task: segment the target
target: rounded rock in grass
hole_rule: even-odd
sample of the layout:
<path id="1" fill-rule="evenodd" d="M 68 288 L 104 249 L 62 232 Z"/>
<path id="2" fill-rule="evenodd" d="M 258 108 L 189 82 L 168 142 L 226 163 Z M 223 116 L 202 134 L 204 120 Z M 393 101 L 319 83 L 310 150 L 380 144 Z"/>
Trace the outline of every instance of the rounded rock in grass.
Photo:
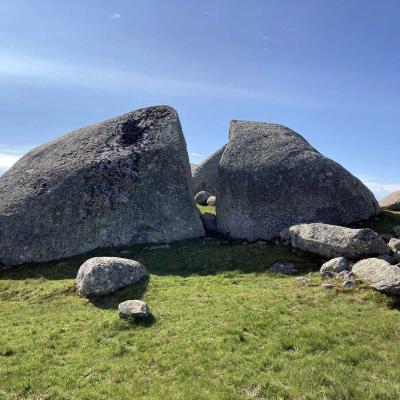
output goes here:
<path id="1" fill-rule="evenodd" d="M 84 262 L 79 269 L 76 279 L 76 283 L 79 294 L 86 297 L 99 296 L 110 294 L 125 287 L 132 285 L 149 276 L 148 272 L 144 266 L 138 262 L 133 260 L 115 257 L 94 257 Z"/>
<path id="2" fill-rule="evenodd" d="M 216 201 L 217 203 L 216 196 L 212 195 L 211 195 L 207 200 L 207 205 L 212 206 L 216 206 Z"/>
<path id="3" fill-rule="evenodd" d="M 205 231 L 208 232 L 216 232 L 217 228 L 216 217 L 214 214 L 206 212 L 207 213 L 202 214 L 201 217 L 204 227 Z"/>
<path id="4" fill-rule="evenodd" d="M 349 269 L 350 267 L 350 262 L 344 257 L 338 257 L 333 259 L 332 259 L 323 264 L 320 270 L 320 273 L 323 274 L 327 271 L 334 272 L 338 273 Z"/>
<path id="5" fill-rule="evenodd" d="M 151 312 L 149 307 L 145 302 L 138 300 L 128 300 L 119 304 L 118 309 L 119 314 L 120 318 L 126 319 L 133 318 L 147 318 L 151 316 Z"/>
<path id="6" fill-rule="evenodd" d="M 207 205 L 207 202 L 210 196 L 212 196 L 212 194 L 206 191 L 200 191 L 195 195 L 194 199 L 197 204 L 205 206 Z"/>
<path id="7" fill-rule="evenodd" d="M 334 287 L 334 285 L 330 284 L 323 284 L 320 286 L 324 289 L 333 289 Z"/>

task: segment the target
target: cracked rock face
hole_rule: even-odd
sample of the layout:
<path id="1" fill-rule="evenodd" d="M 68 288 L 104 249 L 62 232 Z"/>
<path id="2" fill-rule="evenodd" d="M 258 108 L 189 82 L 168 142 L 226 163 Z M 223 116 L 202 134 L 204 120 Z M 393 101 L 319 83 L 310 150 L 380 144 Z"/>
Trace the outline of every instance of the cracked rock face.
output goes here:
<path id="1" fill-rule="evenodd" d="M 232 121 L 230 127 L 229 141 L 222 154 L 218 167 L 218 231 L 234 238 L 244 238 L 250 240 L 264 239 L 268 240 L 278 236 L 283 229 L 300 223 L 317 222 L 339 225 L 347 225 L 357 221 L 367 219 L 379 212 L 379 206 L 371 191 L 359 180 L 338 164 L 319 153 L 303 137 L 286 127 L 274 124 L 244 121 Z"/>
<path id="2" fill-rule="evenodd" d="M 113 257 L 94 257 L 84 262 L 79 269 L 76 279 L 77 290 L 79 294 L 86 297 L 107 295 L 127 286 L 134 284 L 144 278 L 148 277 L 148 273 L 146 269 L 143 265 L 136 261 L 128 259 Z"/>
<path id="3" fill-rule="evenodd" d="M 74 131 L 29 152 L 0 178 L 0 262 L 4 265 L 15 265 L 28 262 L 48 261 L 83 253 L 96 248 L 143 243 L 172 241 L 203 236 L 204 230 L 192 197 L 191 174 L 185 141 L 178 116 L 175 110 L 167 106 L 158 106 L 135 111 Z M 180 212 L 175 211 L 178 203 Z"/>

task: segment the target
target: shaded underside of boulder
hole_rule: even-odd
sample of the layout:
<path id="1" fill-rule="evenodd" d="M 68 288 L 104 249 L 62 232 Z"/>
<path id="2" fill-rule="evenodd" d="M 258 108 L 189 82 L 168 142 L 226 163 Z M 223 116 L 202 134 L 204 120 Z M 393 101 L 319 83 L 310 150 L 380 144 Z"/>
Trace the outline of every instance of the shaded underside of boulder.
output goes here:
<path id="1" fill-rule="evenodd" d="M 215 195 L 218 193 L 218 171 L 220 160 L 226 146 L 224 146 L 218 150 L 210 156 L 203 162 L 199 165 L 197 167 L 193 174 L 192 180 L 193 182 L 193 190 L 195 194 L 201 191 L 207 191 Z"/>
<path id="2" fill-rule="evenodd" d="M 397 191 L 390 194 L 380 201 L 379 204 L 382 208 L 387 209 L 393 211 L 400 211 L 400 191 Z"/>
<path id="3" fill-rule="evenodd" d="M 376 215 L 380 210 L 376 200 L 370 190 L 360 181 L 337 163 L 325 157 L 312 147 L 303 137 L 286 127 L 274 124 L 243 121 L 232 121 L 230 126 L 229 141 L 224 150 L 218 167 L 218 232 L 236 238 L 245 238 L 249 240 L 268 239 L 278 236 L 280 231 L 293 225 L 306 222 L 320 222 L 341 225 L 346 225 Z"/>
<path id="4" fill-rule="evenodd" d="M 301 224 L 293 226 L 289 230 L 292 246 L 302 250 L 321 255 L 328 258 L 337 257 L 347 257 L 355 259 L 367 256 L 387 254 L 389 249 L 386 244 L 378 234 L 369 228 L 359 229 L 352 229 L 345 227 L 319 223 L 310 223 L 308 224 Z"/>
<path id="5" fill-rule="evenodd" d="M 177 113 L 173 108 L 166 106 L 157 106 L 139 110 L 71 132 L 47 144 L 38 147 L 28 153 L 0 178 L 0 261 L 5 265 L 52 260 L 83 253 L 96 248 L 141 243 L 172 241 L 202 236 L 205 232 L 193 200 L 190 168 L 186 145 Z"/>
<path id="6" fill-rule="evenodd" d="M 378 290 L 389 294 L 393 294 L 397 295 L 400 294 L 400 267 L 398 266 L 391 265 L 387 262 L 383 260 L 375 258 L 371 258 L 369 259 L 361 260 L 353 266 L 352 271 L 359 278 L 370 281 L 372 287 Z"/>

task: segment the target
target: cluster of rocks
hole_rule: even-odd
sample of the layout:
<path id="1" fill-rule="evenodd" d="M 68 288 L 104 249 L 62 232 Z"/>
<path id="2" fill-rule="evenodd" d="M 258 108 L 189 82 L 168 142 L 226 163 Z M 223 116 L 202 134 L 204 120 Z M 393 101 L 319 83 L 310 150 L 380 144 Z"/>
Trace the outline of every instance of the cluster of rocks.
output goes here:
<path id="1" fill-rule="evenodd" d="M 387 242 L 379 235 L 370 229 L 355 229 L 318 223 L 296 225 L 281 233 L 282 240 L 288 241 L 288 236 L 290 243 L 293 247 L 331 259 L 322 265 L 320 272 L 322 279 L 338 279 L 343 281 L 342 287 L 353 287 L 360 282 L 357 278 L 368 281 L 372 287 L 385 293 L 396 295 L 400 294 L 400 238 L 392 238 Z M 325 288 L 331 288 L 335 286 L 328 283 L 321 285 Z M 398 234 L 399 229 L 395 226 L 394 233 Z"/>
<path id="2" fill-rule="evenodd" d="M 89 298 L 108 295 L 126 287 L 135 285 L 145 279 L 148 279 L 149 275 L 145 267 L 140 263 L 133 260 L 115 257 L 95 257 L 88 260 L 82 264 L 78 271 L 76 279 L 76 285 L 78 293 L 83 296 Z M 140 300 L 134 299 L 132 300 L 127 300 L 119 304 L 118 311 L 121 318 L 137 320 L 149 318 L 152 316 L 149 308 L 147 304 Z"/>

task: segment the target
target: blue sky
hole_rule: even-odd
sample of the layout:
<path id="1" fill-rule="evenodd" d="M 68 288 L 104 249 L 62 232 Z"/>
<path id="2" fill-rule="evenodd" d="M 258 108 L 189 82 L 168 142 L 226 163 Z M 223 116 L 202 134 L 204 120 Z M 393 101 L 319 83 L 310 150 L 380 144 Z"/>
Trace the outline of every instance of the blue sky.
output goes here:
<path id="1" fill-rule="evenodd" d="M 363 0 L 256 0 L 252 1 L 230 0 L 199 1 L 183 0 L 69 1 L 27 0 L 0 1 L 0 171 L 4 171 L 18 156 L 34 146 L 48 141 L 73 129 L 141 107 L 158 104 L 169 104 L 179 111 L 192 162 L 199 162 L 226 142 L 230 119 L 244 119 L 280 123 L 300 133 L 324 154 L 336 160 L 366 182 L 379 198 L 388 192 L 400 188 L 399 128 L 400 124 L 400 2 L 396 0 L 367 1 Z"/>

